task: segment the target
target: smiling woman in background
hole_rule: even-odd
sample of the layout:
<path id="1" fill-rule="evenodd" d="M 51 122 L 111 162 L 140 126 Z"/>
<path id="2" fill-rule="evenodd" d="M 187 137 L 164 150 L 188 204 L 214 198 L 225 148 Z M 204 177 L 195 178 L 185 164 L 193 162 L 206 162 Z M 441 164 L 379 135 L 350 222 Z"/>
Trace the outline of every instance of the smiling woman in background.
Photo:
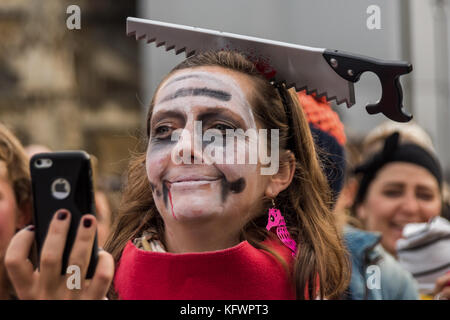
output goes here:
<path id="1" fill-rule="evenodd" d="M 443 211 L 443 197 L 442 193 L 443 175 L 439 161 L 434 152 L 430 140 L 423 130 L 416 126 L 406 125 L 397 131 L 392 127 L 384 126 L 385 132 L 379 131 L 377 136 L 372 134 L 366 148 L 371 149 L 373 154 L 354 170 L 360 174 L 359 186 L 353 207 L 354 213 L 362 222 L 365 228 L 370 231 L 378 231 L 381 235 L 381 243 L 386 251 L 396 258 L 402 253 L 400 261 L 405 268 L 412 273 L 419 282 L 423 274 L 432 272 L 442 276 L 431 281 L 435 297 L 450 298 L 450 290 L 446 287 L 450 282 L 450 274 L 445 275 L 445 271 L 448 266 L 448 261 L 444 252 L 433 252 L 430 244 L 441 240 L 437 234 L 431 234 L 422 236 L 426 240 L 417 247 L 406 245 L 413 240 L 406 241 L 401 238 L 411 239 L 418 238 L 418 233 L 414 236 L 405 233 L 406 227 L 411 228 L 412 224 L 434 224 Z M 399 245 L 403 240 L 402 251 L 399 251 Z M 441 239 L 445 241 L 445 236 L 440 235 Z M 424 230 L 430 229 L 424 226 Z"/>
<path id="2" fill-rule="evenodd" d="M 441 189 L 443 177 L 439 161 L 433 153 L 431 148 L 420 142 L 427 140 L 415 138 L 424 134 L 419 134 L 418 129 L 410 130 L 416 134 L 409 133 L 403 129 L 400 133 L 395 131 L 389 135 L 385 135 L 381 140 L 373 138 L 370 144 L 372 151 L 374 143 L 383 141 L 383 146 L 378 146 L 378 151 L 372 152 L 371 156 L 355 170 L 361 174 L 358 190 L 355 199 L 354 207 L 356 216 L 362 221 L 366 229 L 372 231 L 382 232 L 382 244 L 385 249 L 394 256 L 396 256 L 396 243 L 402 236 L 403 227 L 409 223 L 427 222 L 432 218 L 441 214 L 442 206 L 442 196 Z"/>

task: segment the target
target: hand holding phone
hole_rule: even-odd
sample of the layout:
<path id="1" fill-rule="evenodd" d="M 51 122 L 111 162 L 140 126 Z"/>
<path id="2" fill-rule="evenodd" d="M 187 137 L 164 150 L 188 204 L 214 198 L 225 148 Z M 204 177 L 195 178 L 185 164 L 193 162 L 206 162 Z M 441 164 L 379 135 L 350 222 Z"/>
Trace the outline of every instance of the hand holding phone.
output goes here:
<path id="1" fill-rule="evenodd" d="M 61 274 L 65 274 L 68 266 L 68 258 L 74 242 L 78 226 L 84 214 L 90 214 L 95 215 L 95 204 L 92 180 L 92 172 L 89 155 L 85 152 L 81 151 L 68 151 L 64 152 L 41 153 L 34 155 L 30 161 L 30 167 L 32 186 L 34 214 L 34 218 L 36 229 L 36 242 L 39 257 L 44 242 L 53 213 L 61 209 L 65 209 L 71 212 L 71 221 L 68 232 L 68 236 L 65 245 L 63 256 Z M 95 237 L 88 269 L 86 277 L 90 279 L 93 275 L 97 261 L 97 239 Z"/>
<path id="2" fill-rule="evenodd" d="M 96 232 L 97 222 L 95 216 L 89 213 L 94 213 L 94 206 L 92 186 L 90 175 L 89 156 L 83 152 L 53 153 L 40 154 L 33 157 L 30 163 L 32 176 L 35 217 L 35 227 L 31 226 L 17 233 L 10 242 L 5 258 L 5 264 L 12 283 L 19 298 L 24 299 L 100 299 L 104 298 L 112 280 L 114 272 L 114 262 L 112 256 L 104 251 L 98 252 L 96 242 Z M 40 257 L 39 272 L 35 271 L 28 257 L 35 238 Z M 70 284 L 71 275 L 66 274 L 67 267 L 79 267 L 79 287 Z"/>
<path id="3" fill-rule="evenodd" d="M 28 258 L 35 236 L 34 226 L 30 226 L 18 232 L 12 239 L 8 247 L 5 257 L 5 266 L 18 298 L 27 300 L 42 299 L 48 300 L 57 299 L 104 299 L 114 276 L 114 261 L 111 255 L 105 251 L 99 251 L 98 256 L 98 261 L 93 278 L 89 281 L 84 277 L 90 257 L 90 248 L 92 248 L 97 222 L 95 217 L 91 215 L 84 215 L 78 229 L 76 238 L 69 259 L 69 265 L 79 265 L 82 269 L 79 289 L 71 287 L 69 275 L 61 276 L 62 257 L 71 219 L 70 213 L 66 212 L 67 215 L 60 215 L 60 210 L 52 217 L 47 236 L 41 250 L 41 263 L 39 271 L 35 270 L 31 262 Z M 87 218 L 92 221 L 90 227 L 85 227 L 84 222 Z"/>
<path id="4" fill-rule="evenodd" d="M 434 294 L 434 300 L 450 300 L 450 271 L 447 271 L 445 274 L 437 279 L 436 282 L 433 294 Z"/>

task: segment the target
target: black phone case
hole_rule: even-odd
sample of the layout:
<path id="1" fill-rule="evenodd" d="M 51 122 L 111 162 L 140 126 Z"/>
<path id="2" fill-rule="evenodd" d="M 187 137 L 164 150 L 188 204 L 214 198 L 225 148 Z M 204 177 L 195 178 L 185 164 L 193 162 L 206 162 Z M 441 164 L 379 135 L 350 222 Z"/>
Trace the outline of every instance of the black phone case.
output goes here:
<path id="1" fill-rule="evenodd" d="M 40 153 L 32 157 L 30 161 L 30 168 L 32 183 L 33 200 L 36 243 L 39 257 L 49 226 L 54 214 L 58 209 L 65 208 L 71 212 L 71 223 L 63 255 L 63 260 L 61 274 L 65 274 L 72 246 L 75 240 L 78 227 L 83 214 L 95 214 L 95 204 L 92 180 L 92 172 L 89 155 L 83 151 L 62 151 L 64 152 Z M 52 185 L 54 181 L 62 178 L 69 182 L 70 186 L 70 191 L 67 197 L 63 199 L 57 199 L 52 193 Z M 98 258 L 97 235 L 96 235 L 87 272 L 86 278 L 92 278 L 95 271 Z M 49 159 L 53 162 L 50 168 L 38 168 L 34 165 L 38 159 Z M 57 182 L 54 188 L 58 189 Z"/>

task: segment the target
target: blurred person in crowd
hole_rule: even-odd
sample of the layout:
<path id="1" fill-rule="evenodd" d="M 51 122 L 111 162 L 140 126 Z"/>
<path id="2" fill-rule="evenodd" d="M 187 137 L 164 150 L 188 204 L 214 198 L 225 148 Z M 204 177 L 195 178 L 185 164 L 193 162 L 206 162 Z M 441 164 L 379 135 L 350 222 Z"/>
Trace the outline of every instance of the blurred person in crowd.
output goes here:
<path id="1" fill-rule="evenodd" d="M 111 233 L 112 221 L 112 212 L 109 200 L 105 192 L 99 189 L 95 190 L 95 200 L 98 225 L 97 227 L 98 235 L 98 246 L 103 247 Z"/>
<path id="2" fill-rule="evenodd" d="M 330 205 L 330 190 L 315 153 L 313 139 L 295 94 L 283 85 L 273 86 L 246 57 L 234 51 L 204 52 L 189 57 L 172 70 L 160 84 L 152 100 L 147 117 L 146 151 L 139 154 L 130 163 L 127 183 L 111 237 L 105 247 L 111 254 L 101 251 L 95 274 L 90 283 L 75 292 L 68 290 L 55 268 L 61 260 L 46 260 L 33 280 L 26 259 L 33 234 L 25 229 L 16 235 L 9 245 L 6 262 L 20 298 L 103 298 L 108 288 L 116 265 L 115 280 L 109 296 L 124 299 L 284 299 L 339 298 L 348 285 L 349 267 L 341 237 L 336 228 Z M 279 151 L 279 168 L 273 173 L 261 175 L 262 163 L 226 164 L 204 162 L 211 156 L 191 147 L 191 137 L 172 141 L 172 133 L 181 128 L 184 136 L 194 133 L 194 120 L 202 120 L 203 127 L 223 136 L 227 129 L 279 129 L 279 145 L 272 147 L 271 152 Z M 90 221 L 89 227 L 80 224 L 71 257 L 83 257 L 83 265 L 87 265 L 96 225 L 95 217 L 87 215 L 82 218 Z M 58 239 L 62 242 L 68 226 L 67 216 L 55 213 L 42 252 L 62 252 Z M 181 154 L 191 160 L 202 159 L 201 164 L 176 163 Z M 235 160 L 238 155 L 249 156 L 247 149 L 233 148 L 232 155 Z M 278 234 L 268 230 L 276 220 Z M 217 152 L 225 151 L 221 143 Z M 50 282 L 54 290 L 47 290 Z"/>
<path id="3" fill-rule="evenodd" d="M 444 181 L 443 184 L 443 204 L 442 217 L 443 217 L 450 221 L 450 186 L 448 183 Z"/>
<path id="4" fill-rule="evenodd" d="M 98 165 L 98 158 L 91 154 L 91 162 L 93 173 L 93 180 L 95 199 L 97 222 L 97 226 L 98 246 L 103 247 L 111 233 L 112 219 L 112 212 L 109 200 L 106 193 L 101 186 L 99 181 L 100 179 Z"/>
<path id="5" fill-rule="evenodd" d="M 346 158 L 343 182 L 343 186 L 338 198 L 337 197 L 334 213 L 339 216 L 338 221 L 341 221 L 341 226 L 348 224 L 358 228 L 362 227 L 358 219 L 354 218 L 351 214 L 351 210 L 358 187 L 358 182 L 353 172 L 356 164 L 360 162 L 361 156 L 361 142 L 357 141 L 347 141 L 344 147 Z"/>
<path id="6" fill-rule="evenodd" d="M 428 135 L 418 126 L 414 124 L 410 126 L 403 124 L 401 129 L 398 125 L 382 124 L 371 132 L 364 141 L 363 150 L 365 155 L 363 160 L 356 170 L 360 176 L 359 188 L 355 198 L 354 213 L 364 224 L 368 230 L 375 230 L 383 233 L 383 245 L 388 252 L 395 256 L 396 252 L 396 242 L 401 236 L 404 225 L 408 222 L 426 222 L 432 217 L 440 215 L 442 208 L 442 175 L 441 168 Z M 375 204 L 383 205 L 390 203 L 390 207 L 376 207 Z M 407 207 L 417 202 L 423 206 Z M 403 214 L 395 214 L 402 211 L 407 211 Z"/>
<path id="7" fill-rule="evenodd" d="M 410 223 L 404 226 L 403 237 L 397 241 L 397 256 L 399 261 L 406 269 L 410 271 L 418 282 L 422 299 L 449 299 L 450 287 L 446 288 L 450 283 L 450 221 L 438 216 L 427 222 L 419 223 Z"/>
<path id="8" fill-rule="evenodd" d="M 349 225 L 355 224 L 355 220 L 348 216 L 347 209 L 351 207 L 358 184 L 352 173 L 353 167 L 360 160 L 359 149 L 355 146 L 348 146 L 343 125 L 338 116 L 324 98 L 317 98 L 302 91 L 298 93 L 300 103 L 305 111 L 324 171 L 334 194 L 334 213 L 337 218 L 338 230 L 343 233 L 346 245 L 349 252 L 352 264 L 351 279 L 349 286 L 342 298 L 352 300 L 411 300 L 418 299 L 418 292 L 417 285 L 410 273 L 403 269 L 399 263 L 384 250 L 380 243 L 381 237 L 378 233 L 360 230 Z"/>
<path id="9" fill-rule="evenodd" d="M 0 124 L 0 299 L 15 299 L 15 294 L 7 274 L 4 262 L 7 247 L 14 234 L 19 230 L 30 224 L 32 220 L 32 208 L 31 183 L 29 171 L 29 160 L 21 144 L 15 136 L 4 125 Z"/>
<path id="10" fill-rule="evenodd" d="M 443 179 L 440 163 L 434 152 L 429 138 L 423 130 L 415 124 L 409 126 L 403 124 L 402 128 L 384 125 L 383 130 L 375 129 L 376 134 L 369 134 L 365 150 L 370 150 L 370 154 L 366 158 L 355 170 L 360 176 L 358 191 L 355 198 L 354 213 L 362 222 L 366 230 L 380 232 L 382 236 L 381 242 L 385 250 L 397 258 L 397 248 L 398 242 L 404 235 L 405 226 L 411 223 L 428 223 L 434 218 L 440 216 L 443 208 L 442 185 Z M 410 267 L 408 271 L 414 271 Z"/>
<path id="11" fill-rule="evenodd" d="M 431 138 L 427 132 L 423 128 L 413 121 L 406 123 L 402 123 L 387 120 L 382 123 L 370 131 L 363 140 L 361 150 L 362 156 L 362 160 L 367 159 L 375 152 L 381 150 L 387 137 L 396 132 L 401 132 L 400 138 L 400 142 L 411 142 L 418 145 L 432 153 L 435 154 L 435 149 Z"/>
<path id="12" fill-rule="evenodd" d="M 106 198 L 110 213 L 110 222 L 111 228 L 114 223 L 114 220 L 117 215 L 120 204 L 122 192 L 124 185 L 126 185 L 126 179 L 125 175 L 117 175 L 113 174 L 111 175 L 101 175 L 97 180 L 97 189 L 103 191 Z"/>

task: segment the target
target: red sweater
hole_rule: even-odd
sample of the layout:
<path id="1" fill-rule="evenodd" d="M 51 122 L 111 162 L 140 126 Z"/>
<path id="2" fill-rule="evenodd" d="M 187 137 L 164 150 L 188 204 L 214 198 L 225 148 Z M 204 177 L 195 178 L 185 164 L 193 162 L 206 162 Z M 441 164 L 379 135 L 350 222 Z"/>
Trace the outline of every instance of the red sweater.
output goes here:
<path id="1" fill-rule="evenodd" d="M 189 300 L 193 299 L 204 300 L 246 300 L 295 299 L 295 291 L 287 273 L 278 260 L 269 253 L 255 248 L 245 241 L 231 248 L 223 250 L 209 252 L 177 254 L 145 251 L 138 249 L 130 240 L 124 249 L 115 274 L 114 285 L 120 299 Z M 278 241 L 264 241 L 265 245 L 278 252 L 291 268 L 293 261 L 290 250 Z"/>

